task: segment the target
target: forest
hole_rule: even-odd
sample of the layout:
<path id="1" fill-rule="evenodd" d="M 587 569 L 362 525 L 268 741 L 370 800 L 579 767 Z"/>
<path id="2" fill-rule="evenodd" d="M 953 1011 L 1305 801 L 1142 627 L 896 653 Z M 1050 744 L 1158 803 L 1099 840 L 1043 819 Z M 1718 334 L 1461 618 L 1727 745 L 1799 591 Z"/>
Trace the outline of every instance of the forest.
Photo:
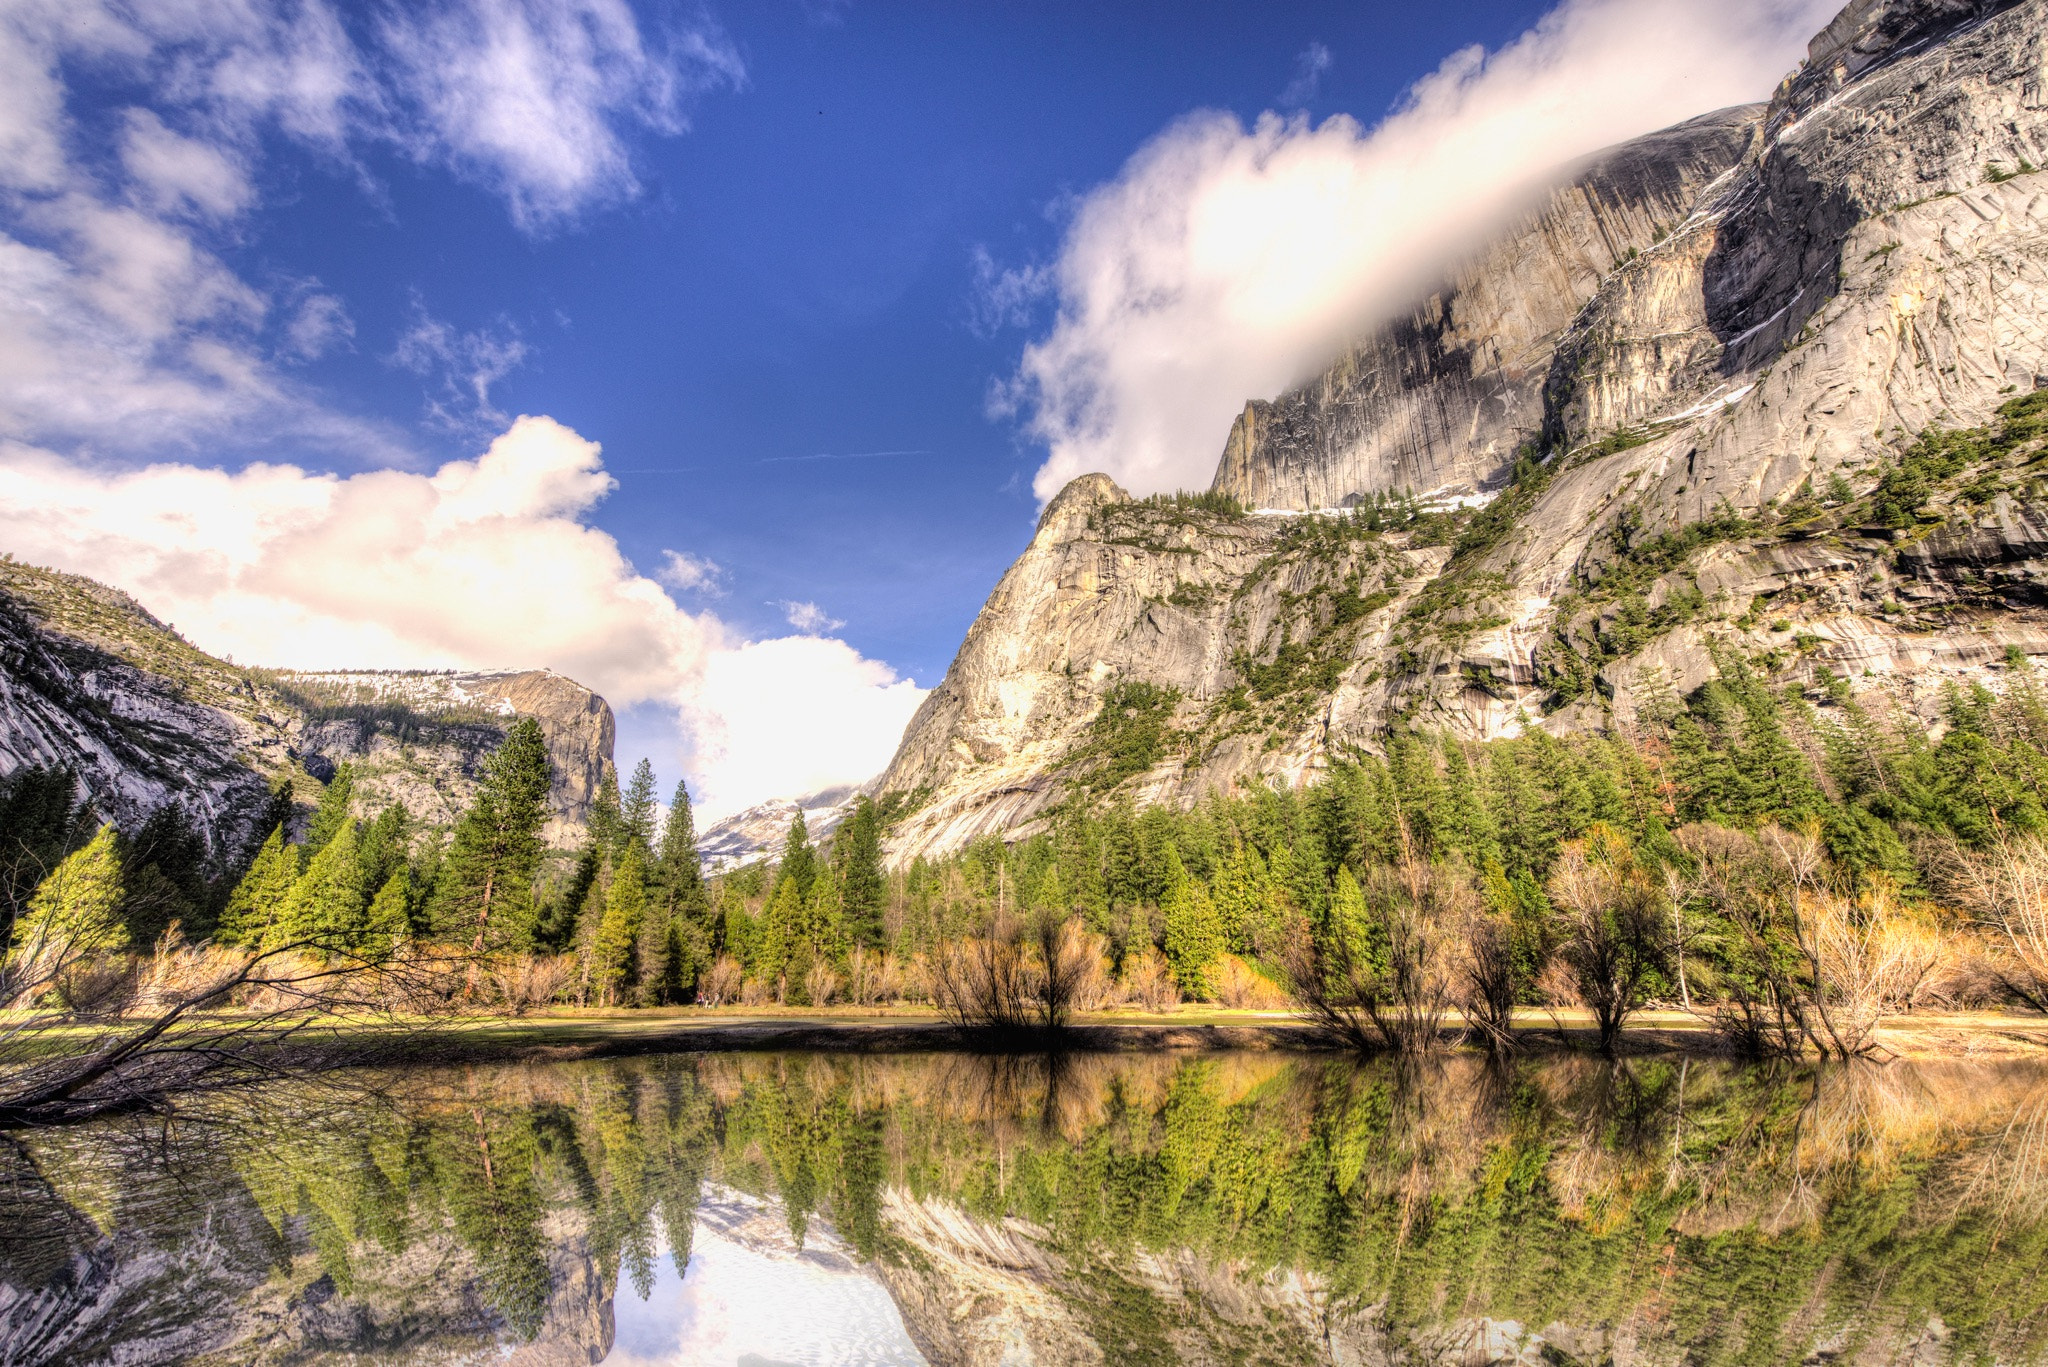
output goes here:
<path id="1" fill-rule="evenodd" d="M 1694 1011 L 1741 1053 L 1867 1053 L 1883 1017 L 1928 1006 L 2048 1008 L 2048 815 L 2041 803 L 2048 702 L 2024 657 L 2013 652 L 1992 688 L 1951 689 L 1933 732 L 1900 707 L 1870 708 L 1840 678 L 1774 688 L 1755 664 L 1733 656 L 1690 698 L 1669 697 L 1634 736 L 1525 737 L 1481 743 L 1404 731 L 1379 754 L 1337 758 L 1311 783 L 1253 782 L 1182 808 L 1075 789 L 1034 831 L 891 868 L 883 856 L 889 829 L 915 799 L 861 796 L 827 839 L 814 844 L 799 813 L 778 855 L 708 878 L 699 864 L 688 790 L 679 786 L 663 820 L 648 764 L 598 796 L 580 850 L 549 851 L 540 839 L 550 775 L 538 724 L 522 720 L 487 764 L 473 803 L 449 832 L 422 829 L 400 805 L 365 811 L 346 765 L 297 817 L 281 793 L 261 845 L 221 869 L 175 806 L 127 834 L 95 823 L 66 773 L 22 769 L 0 790 L 10 997 L 90 1012 L 97 998 L 218 980 L 223 966 L 265 953 L 372 966 L 429 954 L 443 965 L 428 994 L 467 1009 L 929 1003 L 964 1026 L 1058 1026 L 1077 1011 L 1190 1002 L 1296 1011 L 1359 1048 L 1431 1048 L 1450 1021 L 1490 1047 L 1513 1048 L 1518 1008 L 1583 1009 L 1610 1050 L 1633 1013 L 1654 1002 Z"/>

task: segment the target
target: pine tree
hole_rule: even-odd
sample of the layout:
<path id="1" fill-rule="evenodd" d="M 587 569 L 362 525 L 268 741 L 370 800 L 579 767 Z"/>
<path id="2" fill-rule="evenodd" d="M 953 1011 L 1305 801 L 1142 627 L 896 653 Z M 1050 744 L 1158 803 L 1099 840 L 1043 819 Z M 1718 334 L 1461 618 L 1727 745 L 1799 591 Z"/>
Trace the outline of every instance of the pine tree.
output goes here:
<path id="1" fill-rule="evenodd" d="M 552 773 L 542 732 L 536 720 L 522 718 L 511 727 L 503 744 L 488 760 L 474 800 L 458 823 L 436 885 L 433 924 L 437 934 L 468 941 L 473 949 L 527 947 L 532 941 L 535 920 L 534 883 L 542 852 L 540 832 L 545 821 Z"/>
<path id="2" fill-rule="evenodd" d="M 203 938 L 212 931 L 216 902 L 206 838 L 187 815 L 182 803 L 174 800 L 156 807 L 134 833 L 121 841 L 125 894 L 122 911 L 131 944 L 150 945 L 175 921 L 195 938 Z"/>
<path id="3" fill-rule="evenodd" d="M 621 803 L 619 839 L 623 842 L 637 843 L 644 851 L 651 851 L 658 813 L 654 773 L 650 761 L 643 757 L 636 765 Z"/>
<path id="4" fill-rule="evenodd" d="M 661 884 L 670 912 L 671 927 L 685 933 L 684 939 L 701 941 L 705 953 L 717 949 L 718 934 L 696 844 L 692 803 L 685 783 L 678 782 L 662 833 L 658 865 Z"/>
<path id="5" fill-rule="evenodd" d="M 366 957 L 379 961 L 389 957 L 410 936 L 409 905 L 409 879 L 407 871 L 402 867 L 392 873 L 371 900 L 365 919 L 360 948 Z"/>
<path id="6" fill-rule="evenodd" d="M 282 825 L 268 835 L 243 877 L 231 893 L 215 936 L 221 943 L 254 947 L 272 938 L 273 929 L 280 926 L 283 910 L 300 872 L 297 851 L 284 843 Z"/>
<path id="7" fill-rule="evenodd" d="M 362 880 L 364 888 L 382 890 L 394 873 L 407 867 L 412 833 L 412 822 L 409 812 L 402 803 L 391 803 L 358 832 L 358 853 L 362 868 Z"/>
<path id="8" fill-rule="evenodd" d="M 1176 982 L 1184 996 L 1201 999 L 1209 994 L 1209 974 L 1215 960 L 1224 951 L 1214 906 L 1205 887 L 1188 873 L 1177 849 L 1169 843 L 1165 849 L 1165 889 L 1161 904 L 1164 920 L 1164 950 Z"/>
<path id="9" fill-rule="evenodd" d="M 593 845 L 608 859 L 615 856 L 620 844 L 624 823 L 615 771 L 607 764 L 586 820 L 586 833 Z"/>
<path id="10" fill-rule="evenodd" d="M 353 765 L 345 762 L 337 766 L 334 776 L 325 786 L 308 824 L 305 841 L 297 849 L 302 872 L 351 819 L 354 773 Z"/>
<path id="11" fill-rule="evenodd" d="M 30 765 L 0 779 L 0 952 L 5 950 L 14 921 L 23 913 L 36 887 L 64 858 L 88 842 L 94 834 L 89 801 L 80 799 L 78 776 L 70 767 Z"/>
<path id="12" fill-rule="evenodd" d="M 670 905 L 660 881 L 658 867 L 653 869 L 643 896 L 644 909 L 637 933 L 634 954 L 639 1002 L 648 1005 L 659 1005 L 671 1000 L 675 992 L 674 981 L 682 966 L 674 960 L 680 948 Z"/>
<path id="13" fill-rule="evenodd" d="M 795 880 L 799 901 L 808 898 L 817 872 L 814 852 L 809 843 L 806 820 L 800 807 L 794 816 L 786 838 L 778 873 L 778 880 Z"/>
<path id="14" fill-rule="evenodd" d="M 1319 949 L 1338 969 L 1340 977 L 1347 974 L 1371 980 L 1387 968 L 1384 930 L 1370 914 L 1360 886 L 1349 868 L 1339 868 L 1328 912 L 1318 928 Z"/>
<path id="15" fill-rule="evenodd" d="M 16 929 L 14 953 L 33 964 L 48 967 L 83 954 L 119 952 L 129 946 L 127 930 L 120 913 L 125 893 L 120 842 L 114 827 L 108 823 L 83 847 L 64 858 L 36 888 Z"/>
<path id="16" fill-rule="evenodd" d="M 794 877 L 780 876 L 763 916 L 754 971 L 763 984 L 771 988 L 786 975 L 802 937 L 805 908 L 805 900 Z"/>
<path id="17" fill-rule="evenodd" d="M 880 817 L 874 804 L 865 793 L 855 799 L 855 808 L 833 837 L 833 848 L 840 909 L 849 942 L 874 949 L 883 941 L 883 909 L 886 887 L 880 849 Z"/>
<path id="18" fill-rule="evenodd" d="M 609 1005 L 622 1001 L 635 975 L 634 954 L 646 908 L 645 865 L 638 847 L 630 843 L 613 873 L 593 946 L 594 975 L 602 1004 Z"/>
<path id="19" fill-rule="evenodd" d="M 358 842 L 352 825 L 344 825 L 308 865 L 287 896 L 280 918 L 282 933 L 278 938 L 285 943 L 311 943 L 330 950 L 355 949 L 363 933 L 367 898 L 358 857 Z"/>

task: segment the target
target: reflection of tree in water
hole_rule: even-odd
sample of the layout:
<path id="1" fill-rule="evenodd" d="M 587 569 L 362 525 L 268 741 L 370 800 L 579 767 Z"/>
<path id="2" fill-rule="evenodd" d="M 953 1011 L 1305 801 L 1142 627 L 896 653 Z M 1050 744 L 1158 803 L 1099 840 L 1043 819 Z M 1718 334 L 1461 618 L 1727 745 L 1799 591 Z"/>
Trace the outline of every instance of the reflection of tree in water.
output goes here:
<path id="1" fill-rule="evenodd" d="M 1274 1057 L 873 1058 L 757 1054 L 493 1068 L 396 1078 L 375 1101 L 308 1113 L 289 1090 L 170 1126 L 121 1123 L 36 1140 L 6 1155 L 0 1279 L 101 1336 L 193 1333 L 191 1309 L 149 1301 L 203 1284 L 219 1303 L 295 1307 L 302 1341 L 396 1347 L 438 1333 L 540 1335 L 565 1314 L 564 1278 L 587 1262 L 595 1295 L 651 1290 L 664 1241 L 679 1273 L 688 1262 L 692 1213 L 710 1183 L 779 1199 L 798 1243 L 824 1217 L 862 1258 L 915 1270 L 924 1253 L 889 1214 L 904 1201 L 939 1204 L 1037 1239 L 1049 1254 L 1045 1284 L 1105 1346 L 1131 1362 L 1188 1355 L 1191 1333 L 1225 1356 L 1213 1307 L 1160 1282 L 1160 1256 L 1238 1277 L 1255 1301 L 1267 1272 L 1300 1273 L 1329 1323 L 1418 1348 L 1470 1317 L 1616 1329 L 1703 1363 L 1796 1358 L 1838 1334 L 1879 1346 L 1940 1317 L 1961 1360 L 2039 1357 L 2048 1320 L 2048 1073 L 2016 1067 L 1737 1067 L 1694 1060 L 1382 1063 Z M 80 1268 L 123 1260 L 160 1270 L 93 1288 Z M 26 1327 L 16 1300 L 0 1342 L 18 1360 Z"/>

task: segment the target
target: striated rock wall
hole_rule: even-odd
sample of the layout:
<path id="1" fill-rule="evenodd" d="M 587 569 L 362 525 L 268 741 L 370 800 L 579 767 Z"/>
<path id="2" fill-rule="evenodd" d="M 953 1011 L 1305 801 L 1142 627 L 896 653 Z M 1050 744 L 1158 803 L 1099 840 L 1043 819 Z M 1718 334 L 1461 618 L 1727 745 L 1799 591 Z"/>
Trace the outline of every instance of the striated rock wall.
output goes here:
<path id="1" fill-rule="evenodd" d="M 1761 118 L 1762 105 L 1716 112 L 1601 153 L 1567 172 L 1569 178 L 1408 315 L 1366 336 L 1322 375 L 1270 402 L 1250 401 L 1229 434 L 1213 485 L 1256 508 L 1329 509 L 1378 490 L 1477 492 L 1499 486 L 1512 467 L 1518 449 L 1538 436 L 1544 422 L 1543 389 L 1557 341 L 1619 262 L 1650 247 L 1686 218 L 1703 189 L 1738 163 Z"/>
<path id="2" fill-rule="evenodd" d="M 240 851 L 254 835 L 274 777 L 326 780 L 342 759 L 357 764 L 361 802 L 369 810 L 398 799 L 429 824 L 451 823 L 473 794 L 481 762 L 501 741 L 510 718 L 526 714 L 540 720 L 556 770 L 550 840 L 574 841 L 613 758 L 615 722 L 605 699 L 550 671 L 449 674 L 402 673 L 295 674 L 239 668 L 194 648 L 124 593 L 86 578 L 31 567 L 0 560 L 0 774 L 31 764 L 75 766 L 103 815 L 129 827 L 169 800 L 183 801 L 221 854 Z"/>
<path id="3" fill-rule="evenodd" d="M 899 859 L 1032 820 L 1100 770 L 1105 705 L 1137 682 L 1172 691 L 1169 736 L 1121 791 L 1176 802 L 1251 772 L 1293 779 L 1349 748 L 1375 749 L 1397 723 L 1483 740 L 1544 729 L 1631 731 L 1648 700 L 1699 686 L 1726 651 L 1752 658 L 1781 685 L 1814 684 L 1823 669 L 1935 726 L 1947 684 L 2003 686 L 2014 658 L 2048 655 L 2042 526 L 2048 490 L 2031 450 L 1988 472 L 1990 495 L 1938 490 L 1929 508 L 1940 524 L 1900 530 L 1866 526 L 1879 477 L 1923 431 L 1985 425 L 2001 404 L 2048 384 L 2048 172 L 2048 5 L 2038 0 L 1857 0 L 1826 29 L 1764 110 L 1732 111 L 1623 148 L 1631 164 L 1657 146 L 1682 159 L 1641 224 L 1654 236 L 1584 277 L 1554 271 L 1521 230 L 1490 255 L 1497 299 L 1523 292 L 1522 319 L 1565 318 L 1556 335 L 1486 313 L 1501 342 L 1471 376 L 1540 338 L 1544 376 L 1513 430 L 1540 432 L 1547 463 L 1482 522 L 1417 545 L 1412 535 L 1337 536 L 1327 520 L 1229 516 L 1128 499 L 1102 476 L 1082 477 L 1057 498 L 910 728 L 882 786 L 922 800 L 893 836 Z M 1456 410 L 1462 433 L 1493 432 L 1465 381 L 1416 383 L 1415 355 L 1390 342 L 1410 321 L 1351 351 L 1324 380 L 1240 421 L 1216 486 L 1254 504 L 1323 508 L 1363 489 L 1477 487 L 1499 477 L 1502 452 L 1476 439 L 1434 445 L 1401 437 L 1379 417 L 1345 428 L 1336 414 L 1392 412 L 1337 397 L 1399 393 Z M 1714 527 L 1646 576 L 1643 547 L 1695 523 Z M 1722 174 L 1715 157 L 1754 129 Z M 1682 185 L 1692 197 L 1658 223 Z M 1276 437 L 1281 409 L 1301 420 Z"/>

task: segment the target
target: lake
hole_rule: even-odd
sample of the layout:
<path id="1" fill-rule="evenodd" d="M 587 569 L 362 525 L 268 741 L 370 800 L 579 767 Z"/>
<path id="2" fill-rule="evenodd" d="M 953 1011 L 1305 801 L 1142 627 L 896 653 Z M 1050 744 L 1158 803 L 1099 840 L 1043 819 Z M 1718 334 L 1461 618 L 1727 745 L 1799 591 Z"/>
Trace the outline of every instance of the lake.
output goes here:
<path id="1" fill-rule="evenodd" d="M 0 1364 L 177 1362 L 843 1365 L 1161 1363 L 2048 1363 L 2048 1067 L 2010 1063 L 1755 1067 L 1694 1059 L 1544 1058 L 1501 1070 L 1461 1055 L 1423 1066 L 1279 1053 L 1023 1057 L 740 1053 L 347 1075 L 195 1100 L 172 1120 L 139 1116 L 0 1142 Z"/>

